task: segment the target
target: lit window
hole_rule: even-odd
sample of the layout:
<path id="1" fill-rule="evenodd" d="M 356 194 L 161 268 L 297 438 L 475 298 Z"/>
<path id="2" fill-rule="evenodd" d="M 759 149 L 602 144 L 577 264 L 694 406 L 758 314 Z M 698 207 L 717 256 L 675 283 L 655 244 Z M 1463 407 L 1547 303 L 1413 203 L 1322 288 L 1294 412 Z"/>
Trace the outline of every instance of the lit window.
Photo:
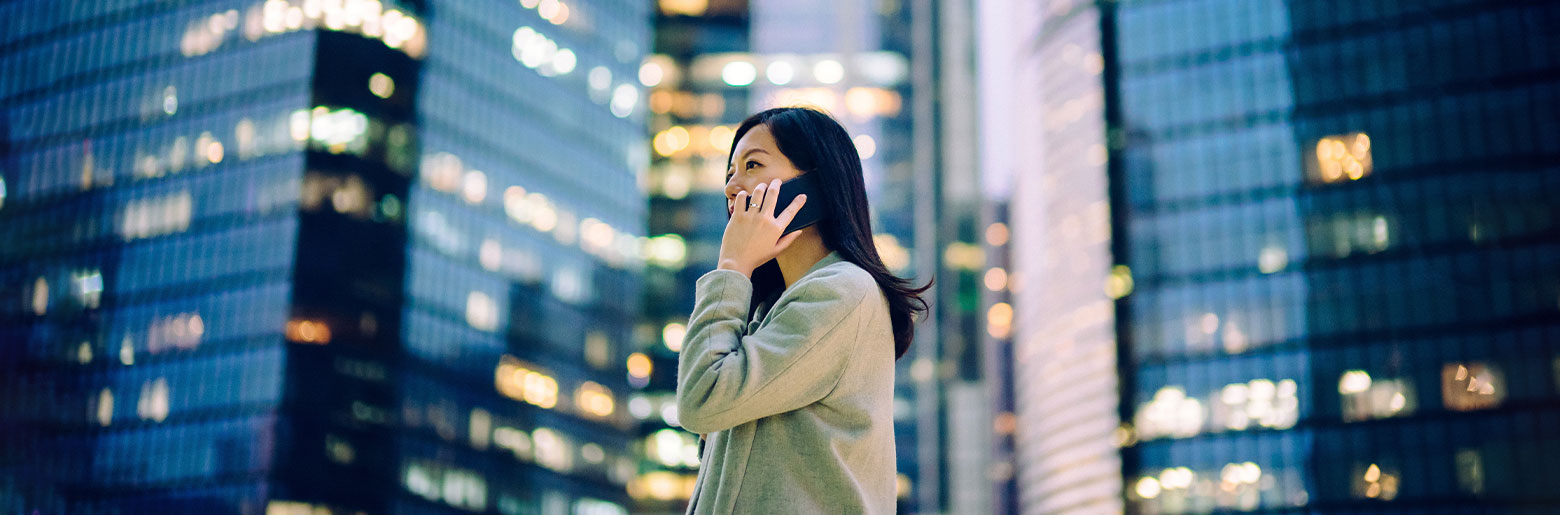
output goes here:
<path id="1" fill-rule="evenodd" d="M 775 85 L 785 85 L 791 82 L 794 77 L 795 71 L 791 63 L 784 61 L 774 61 L 767 66 L 765 74 L 768 80 Z"/>
<path id="2" fill-rule="evenodd" d="M 1372 173 L 1371 142 L 1369 136 L 1362 132 L 1351 133 L 1324 137 L 1317 141 L 1312 159 L 1308 160 L 1311 166 L 1310 176 L 1313 182 L 1333 183 L 1351 180 L 1358 180 Z"/>
<path id="3" fill-rule="evenodd" d="M 627 369 L 630 376 L 634 378 L 648 378 L 652 370 L 652 365 L 650 359 L 644 353 L 632 353 L 627 360 Z"/>
<path id="4" fill-rule="evenodd" d="M 992 305 L 989 309 L 987 315 L 987 323 L 988 333 L 995 338 L 1007 338 L 1011 330 L 1011 325 L 1013 317 L 1013 310 L 1010 304 L 1003 302 L 999 302 Z"/>
<path id="5" fill-rule="evenodd" d="M 859 158 L 863 160 L 871 159 L 875 155 L 877 147 L 875 141 L 870 135 L 862 134 L 853 138 L 853 142 L 858 151 Z"/>
<path id="6" fill-rule="evenodd" d="M 1217 399 L 1212 403 L 1214 428 L 1239 431 L 1249 429 L 1253 424 L 1266 428 L 1288 429 L 1298 421 L 1297 383 L 1292 379 L 1284 379 L 1275 383 L 1267 379 L 1256 379 L 1245 383 L 1231 383 L 1220 390 Z"/>
<path id="7" fill-rule="evenodd" d="M 708 6 L 708 0 L 659 0 L 658 4 L 662 12 L 669 15 L 700 16 L 704 14 Z"/>
<path id="8" fill-rule="evenodd" d="M 322 344 L 329 343 L 331 339 L 331 332 L 327 324 L 322 321 L 298 319 L 287 321 L 285 332 L 286 338 L 290 341 L 300 343 Z"/>
<path id="9" fill-rule="evenodd" d="M 495 331 L 498 326 L 498 316 L 497 305 L 489 296 L 482 292 L 473 291 L 468 293 L 465 313 L 467 324 L 474 328 L 485 331 Z"/>
<path id="10" fill-rule="evenodd" d="M 34 282 L 30 305 L 35 315 L 42 316 L 46 314 L 49 306 L 49 286 L 46 278 L 40 276 Z"/>
<path id="11" fill-rule="evenodd" d="M 664 72 L 661 64 L 651 61 L 647 61 L 641 65 L 638 75 L 641 84 L 647 87 L 654 87 L 660 84 L 664 77 Z"/>
<path id="12" fill-rule="evenodd" d="M 490 442 L 492 423 L 492 417 L 487 411 L 480 408 L 473 408 L 470 414 L 468 426 L 468 438 L 474 448 L 479 449 L 486 449 Z"/>
<path id="13" fill-rule="evenodd" d="M 573 454 L 570 442 L 563 436 L 548 428 L 539 428 L 532 431 L 532 439 L 534 443 L 536 461 L 543 466 L 561 472 L 567 472 L 573 469 Z"/>
<path id="14" fill-rule="evenodd" d="M 1187 397 L 1183 389 L 1175 386 L 1166 386 L 1157 391 L 1150 401 L 1139 407 L 1134 418 L 1134 424 L 1141 439 L 1146 440 L 1168 436 L 1179 438 L 1194 436 L 1201 432 L 1206 415 L 1202 402 L 1197 399 Z"/>
<path id="15" fill-rule="evenodd" d="M 598 383 L 586 381 L 577 389 L 575 397 L 575 404 L 584 413 L 598 417 L 608 417 L 614 412 L 615 404 L 611 391 Z"/>
<path id="16" fill-rule="evenodd" d="M 112 422 L 114 411 L 114 396 L 111 389 L 105 387 L 99 393 L 96 405 L 95 418 L 100 425 L 105 426 L 109 426 Z"/>
<path id="17" fill-rule="evenodd" d="M 487 190 L 487 180 L 486 176 L 483 172 L 475 170 L 471 170 L 465 173 L 462 188 L 462 197 L 467 203 L 474 204 L 480 204 L 485 198 Z"/>
<path id="18" fill-rule="evenodd" d="M 647 239 L 644 252 L 647 261 L 661 267 L 674 270 L 681 269 L 685 264 L 687 250 L 686 245 L 682 237 L 676 234 L 667 234 Z"/>
<path id="19" fill-rule="evenodd" d="M 988 290 L 995 291 L 1000 291 L 1006 288 L 1008 277 L 1005 269 L 1001 267 L 993 267 L 986 272 L 983 279 L 984 284 Z"/>
<path id="20" fill-rule="evenodd" d="M 533 366 L 507 355 L 502 357 L 495 371 L 495 388 L 504 396 L 544 408 L 552 408 L 556 405 L 558 388 L 556 380 L 551 376 L 537 369 Z"/>
<path id="21" fill-rule="evenodd" d="M 1348 370 L 1340 377 L 1338 389 L 1342 399 L 1342 418 L 1349 422 L 1405 415 L 1413 412 L 1415 408 L 1415 400 L 1411 385 L 1408 381 L 1401 379 L 1375 380 L 1364 370 Z"/>
<path id="22" fill-rule="evenodd" d="M 1376 463 L 1365 465 L 1355 465 L 1352 484 L 1353 495 L 1357 498 L 1392 500 L 1397 496 L 1399 483 L 1399 472 L 1394 469 L 1384 467 Z"/>
<path id="23" fill-rule="evenodd" d="M 818 62 L 814 65 L 813 70 L 814 76 L 818 82 L 825 84 L 834 84 L 843 80 L 845 72 L 843 65 L 838 61 L 830 59 L 826 59 Z"/>
<path id="24" fill-rule="evenodd" d="M 610 104 L 610 109 L 613 115 L 620 118 L 626 118 L 631 115 L 638 101 L 639 93 L 634 86 L 625 83 L 618 86 L 614 89 Z"/>
<path id="25" fill-rule="evenodd" d="M 736 87 L 741 87 L 751 85 L 754 81 L 757 75 L 757 71 L 754 65 L 746 61 L 738 60 L 727 63 L 722 69 L 722 79 L 726 84 Z"/>
<path id="26" fill-rule="evenodd" d="M 157 378 L 156 380 L 143 383 L 137 405 L 137 414 L 141 419 L 161 422 L 165 420 L 169 412 L 169 391 L 168 384 L 165 378 Z"/>
<path id="27" fill-rule="evenodd" d="M 190 350 L 200 345 L 205 330 L 204 321 L 200 315 L 195 313 L 182 313 L 156 319 L 150 324 L 147 335 L 147 345 L 149 353 L 155 354 L 171 349 Z"/>
<path id="28" fill-rule="evenodd" d="M 663 327 L 662 334 L 663 344 L 670 350 L 674 352 L 680 352 L 683 346 L 684 337 L 686 336 L 686 327 L 680 323 L 673 322 L 667 324 Z"/>
<path id="29" fill-rule="evenodd" d="M 192 209 L 192 198 L 187 190 L 174 194 L 155 198 L 130 201 L 120 215 L 119 232 L 122 238 L 127 241 L 158 236 L 187 230 L 191 221 Z"/>
<path id="30" fill-rule="evenodd" d="M 374 73 L 369 77 L 368 87 L 371 93 L 377 97 L 387 99 L 392 96 L 395 90 L 395 84 L 392 78 L 382 73 Z"/>
<path id="31" fill-rule="evenodd" d="M 1496 366 L 1480 362 L 1446 364 L 1442 371 L 1442 395 L 1445 408 L 1457 411 L 1466 411 L 1490 408 L 1500 405 L 1505 396 L 1504 380 L 1501 371 Z"/>

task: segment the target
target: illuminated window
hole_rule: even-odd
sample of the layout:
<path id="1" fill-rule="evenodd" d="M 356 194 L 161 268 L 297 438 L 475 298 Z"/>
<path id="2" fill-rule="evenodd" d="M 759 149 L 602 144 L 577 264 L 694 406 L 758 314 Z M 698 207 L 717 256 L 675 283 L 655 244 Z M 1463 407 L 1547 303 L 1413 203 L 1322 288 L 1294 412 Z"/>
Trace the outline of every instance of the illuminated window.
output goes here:
<path id="1" fill-rule="evenodd" d="M 171 195 L 132 201 L 126 205 L 120 216 L 119 223 L 119 235 L 127 241 L 158 236 L 188 230 L 192 214 L 192 197 L 188 191 L 182 191 Z"/>
<path id="2" fill-rule="evenodd" d="M 559 472 L 570 472 L 573 467 L 573 448 L 567 438 L 548 428 L 539 428 L 532 431 L 532 440 L 534 444 L 536 463 Z"/>
<path id="3" fill-rule="evenodd" d="M 1357 464 L 1352 475 L 1352 493 L 1356 498 L 1377 499 L 1385 501 L 1395 499 L 1398 493 L 1399 481 L 1399 471 L 1394 468 L 1387 468 L 1375 462 L 1367 465 Z"/>
<path id="4" fill-rule="evenodd" d="M 1311 182 L 1330 183 L 1358 180 L 1372 173 L 1371 140 L 1364 132 L 1357 132 L 1324 137 L 1318 140 L 1308 161 Z"/>
<path id="5" fill-rule="evenodd" d="M 670 350 L 674 352 L 680 352 L 686 335 L 686 328 L 682 323 L 673 322 L 665 325 L 662 331 L 662 340 L 664 345 Z"/>
<path id="6" fill-rule="evenodd" d="M 630 377 L 637 378 L 648 378 L 652 370 L 652 365 L 650 359 L 644 353 L 632 353 L 627 360 L 627 369 Z"/>
<path id="7" fill-rule="evenodd" d="M 111 389 L 105 387 L 99 393 L 95 408 L 95 418 L 98 423 L 103 426 L 109 426 L 112 422 L 114 411 L 114 396 Z"/>
<path id="8" fill-rule="evenodd" d="M 153 381 L 143 383 L 137 403 L 137 414 L 141 419 L 161 422 L 165 420 L 169 412 L 169 389 L 166 379 L 160 377 Z"/>
<path id="9" fill-rule="evenodd" d="M 993 267 L 986 272 L 983 279 L 984 284 L 988 290 L 995 291 L 1000 291 L 1006 288 L 1008 277 L 1005 269 L 1000 267 Z"/>
<path id="10" fill-rule="evenodd" d="M 195 313 L 183 313 L 155 319 L 149 326 L 147 336 L 148 353 L 155 354 L 172 349 L 186 350 L 196 348 L 200 344 L 205 331 L 204 321 L 200 315 Z"/>
<path id="11" fill-rule="evenodd" d="M 987 317 L 987 325 L 988 333 L 994 338 L 1007 338 L 1011 331 L 1011 325 L 1013 318 L 1013 310 L 1010 304 L 1003 302 L 994 303 L 988 310 Z"/>
<path id="12" fill-rule="evenodd" d="M 823 59 L 814 64 L 813 71 L 814 76 L 817 81 L 824 84 L 835 84 L 843 80 L 845 74 L 845 70 L 843 66 L 839 61 L 831 59 Z"/>
<path id="13" fill-rule="evenodd" d="M 1157 391 L 1150 401 L 1139 407 L 1133 419 L 1140 439 L 1146 440 L 1168 436 L 1180 438 L 1194 436 L 1201 432 L 1206 415 L 1202 402 L 1197 399 L 1187 397 L 1183 389 L 1176 386 L 1166 386 Z"/>
<path id="14" fill-rule="evenodd" d="M 751 85 L 757 77 L 757 69 L 752 63 L 740 60 L 736 60 L 728 63 L 723 66 L 721 74 L 723 81 L 728 85 L 735 87 L 741 87 Z"/>
<path id="15" fill-rule="evenodd" d="M 393 79 L 382 73 L 374 73 L 369 77 L 368 87 L 371 93 L 380 98 L 387 99 L 392 96 L 395 90 L 395 84 Z"/>
<path id="16" fill-rule="evenodd" d="M 1213 424 L 1218 428 L 1237 431 L 1245 430 L 1254 426 L 1266 428 L 1286 429 L 1294 426 L 1298 419 L 1297 383 L 1292 379 L 1283 379 L 1276 383 L 1267 379 L 1256 379 L 1248 382 L 1227 384 L 1219 393 L 1217 402 L 1213 403 Z"/>
<path id="17" fill-rule="evenodd" d="M 1416 406 L 1411 383 L 1402 379 L 1375 380 L 1364 370 L 1348 370 L 1339 378 L 1338 390 L 1342 398 L 1342 418 L 1347 422 L 1393 417 L 1412 413 Z"/>
<path id="18" fill-rule="evenodd" d="M 708 7 L 708 0 L 659 0 L 658 4 L 662 12 L 669 15 L 702 16 Z"/>
<path id="19" fill-rule="evenodd" d="M 1442 392 L 1443 402 L 1446 408 L 1457 411 L 1468 411 L 1489 408 L 1500 405 L 1505 396 L 1504 380 L 1501 371 L 1496 366 L 1480 362 L 1446 364 L 1442 371 Z"/>
<path id="20" fill-rule="evenodd" d="M 498 392 L 507 397 L 541 407 L 550 409 L 556 405 L 558 388 L 556 380 L 550 375 L 537 369 L 533 366 L 507 355 L 502 357 L 495 371 L 495 386 Z"/>
<path id="21" fill-rule="evenodd" d="M 289 341 L 300 343 L 321 344 L 329 343 L 331 339 L 331 331 L 327 324 L 322 321 L 299 319 L 294 319 L 287 322 L 284 334 Z"/>
<path id="22" fill-rule="evenodd" d="M 574 400 L 577 407 L 584 413 L 597 417 L 608 417 L 614 412 L 615 404 L 614 398 L 610 390 L 598 383 L 586 381 L 577 389 Z"/>
<path id="23" fill-rule="evenodd" d="M 498 318 L 497 305 L 489 296 L 481 292 L 473 291 L 468 293 L 466 304 L 465 317 L 468 324 L 473 328 L 485 331 L 495 331 L 498 326 Z"/>
<path id="24" fill-rule="evenodd" d="M 470 413 L 468 424 L 468 438 L 474 448 L 479 449 L 487 449 L 491 439 L 492 417 L 487 411 L 480 408 L 473 408 Z"/>

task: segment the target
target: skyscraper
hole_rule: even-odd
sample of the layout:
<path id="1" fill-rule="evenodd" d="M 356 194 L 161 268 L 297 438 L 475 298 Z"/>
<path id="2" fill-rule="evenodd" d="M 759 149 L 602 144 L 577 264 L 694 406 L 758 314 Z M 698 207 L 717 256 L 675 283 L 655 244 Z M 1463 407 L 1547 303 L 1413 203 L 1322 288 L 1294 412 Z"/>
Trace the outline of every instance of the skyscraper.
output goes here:
<path id="1" fill-rule="evenodd" d="M 726 0 L 710 2 L 657 1 L 654 54 L 640 68 L 639 81 L 650 89 L 648 127 L 651 133 L 652 162 L 647 184 L 650 197 L 648 258 L 645 270 L 641 351 L 653 365 L 649 375 L 633 386 L 644 388 L 630 400 L 630 411 L 641 423 L 644 464 L 639 488 L 635 489 L 637 512 L 683 512 L 695 483 L 700 458 L 698 436 L 677 426 L 675 395 L 678 354 L 694 304 L 694 281 L 716 267 L 726 220 L 724 185 L 725 164 L 737 124 L 748 115 L 749 84 L 721 77 L 723 65 L 747 54 L 749 33 L 748 6 L 746 0 Z"/>
<path id="2" fill-rule="evenodd" d="M 0 307 L 4 444 L 0 491 L 18 510 L 127 512 L 494 511 L 502 513 L 623 512 L 637 463 L 623 399 L 645 210 L 638 184 L 645 164 L 641 91 L 633 78 L 649 44 L 647 10 L 599 2 L 272 0 L 102 4 L 7 2 L 3 53 L 7 197 L 0 204 L 0 290 L 15 300 Z"/>
<path id="3" fill-rule="evenodd" d="M 997 188 L 1010 201 L 1008 224 L 986 243 L 999 250 L 1007 239 L 1007 269 L 991 285 L 1006 286 L 1012 307 L 991 304 L 989 318 L 1011 320 L 1011 349 L 995 331 L 993 353 L 1011 356 L 1011 362 L 997 361 L 996 370 L 1011 369 L 1011 384 L 1001 385 L 1013 401 L 1012 464 L 1017 498 L 1012 513 L 1109 513 L 1123 510 L 1121 466 L 1115 435 L 1119 426 L 1117 352 L 1110 287 L 1124 287 L 1112 268 L 1112 239 L 1106 166 L 1101 8 L 1091 2 L 1057 1 L 1018 5 L 989 5 L 980 34 L 992 43 L 983 47 L 983 81 L 989 89 L 983 164 L 989 176 L 1009 175 Z"/>
<path id="4" fill-rule="evenodd" d="M 1553 477 L 1560 404 L 1554 312 L 1560 297 L 1553 195 L 1560 178 L 1560 127 L 1552 116 L 1560 90 L 1554 35 L 1545 29 L 1560 13 L 1552 3 L 1358 3 L 1175 1 L 1050 4 L 1099 14 L 1103 103 L 1057 104 L 1067 98 L 1041 95 L 1042 121 L 1103 111 L 1109 202 L 1110 273 L 1091 275 L 1115 301 L 1123 426 L 1111 437 L 1121 450 L 1127 509 L 1155 514 L 1218 510 L 1464 510 L 1477 507 L 1551 509 L 1560 501 L 1538 478 Z M 1015 212 L 1015 239 L 1048 236 L 1051 225 L 1068 221 L 1038 212 L 1040 223 L 1023 230 Z M 1083 151 L 1047 167 L 1078 170 L 1096 155 Z M 1062 37 L 1064 26 L 1038 28 L 1041 39 Z M 1026 408 L 1040 417 L 1061 415 L 1038 404 Z M 1043 477 L 1020 486 L 1050 492 Z M 1057 438 L 1040 433 L 1040 446 Z"/>

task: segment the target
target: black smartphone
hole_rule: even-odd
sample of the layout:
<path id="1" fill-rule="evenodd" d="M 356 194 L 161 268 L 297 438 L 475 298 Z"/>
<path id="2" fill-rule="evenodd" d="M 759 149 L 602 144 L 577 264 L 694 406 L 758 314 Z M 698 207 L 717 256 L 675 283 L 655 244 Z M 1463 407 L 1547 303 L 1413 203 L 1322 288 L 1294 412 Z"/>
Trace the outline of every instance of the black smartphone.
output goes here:
<path id="1" fill-rule="evenodd" d="M 806 194 L 808 198 L 797 214 L 782 233 L 787 234 L 813 225 L 822 220 L 824 212 L 815 173 L 809 172 L 781 183 L 777 203 L 773 212 L 778 214 L 785 210 L 798 195 Z"/>

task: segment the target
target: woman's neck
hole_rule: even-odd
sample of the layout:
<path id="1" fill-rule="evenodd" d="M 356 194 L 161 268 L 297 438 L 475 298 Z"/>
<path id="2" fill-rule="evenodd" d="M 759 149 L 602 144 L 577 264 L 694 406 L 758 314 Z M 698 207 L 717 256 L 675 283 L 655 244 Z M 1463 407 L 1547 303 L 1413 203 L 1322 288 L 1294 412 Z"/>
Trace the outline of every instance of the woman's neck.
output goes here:
<path id="1" fill-rule="evenodd" d="M 787 288 L 797 280 L 822 259 L 831 252 L 825 245 L 816 227 L 809 227 L 800 230 L 801 234 L 796 240 L 777 256 L 776 260 L 781 272 L 784 283 Z"/>

